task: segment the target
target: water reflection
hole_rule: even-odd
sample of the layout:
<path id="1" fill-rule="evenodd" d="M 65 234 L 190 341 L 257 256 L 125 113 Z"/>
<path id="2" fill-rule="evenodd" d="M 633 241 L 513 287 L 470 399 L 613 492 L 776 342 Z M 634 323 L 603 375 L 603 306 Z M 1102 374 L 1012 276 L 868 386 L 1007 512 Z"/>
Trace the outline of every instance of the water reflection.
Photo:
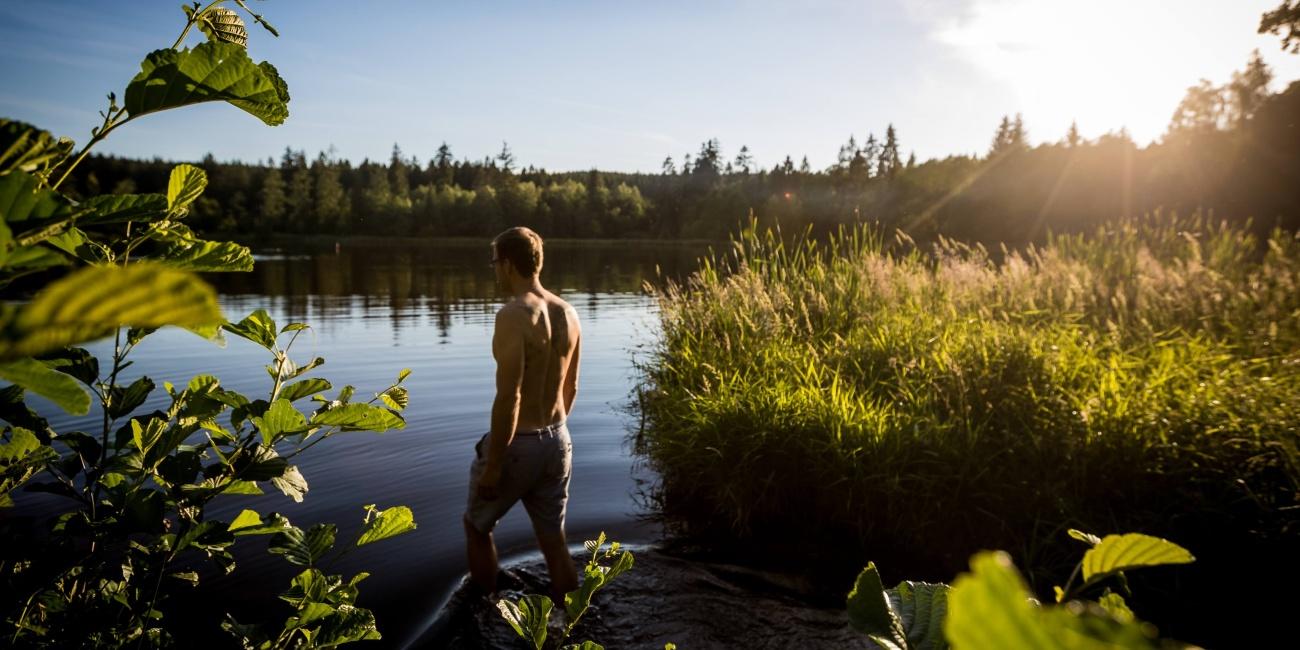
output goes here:
<path id="1" fill-rule="evenodd" d="M 387 541 L 377 553 L 355 553 L 329 568 L 334 573 L 372 572 L 359 603 L 375 610 L 389 647 L 417 632 L 448 587 L 465 571 L 460 518 L 466 494 L 466 474 L 474 442 L 485 429 L 493 391 L 490 343 L 493 315 L 499 305 L 486 242 L 375 244 L 343 242 L 336 251 L 333 242 L 317 248 L 269 247 L 259 250 L 253 273 L 210 275 L 228 318 L 265 308 L 280 324 L 299 320 L 313 329 L 295 348 L 294 357 L 325 356 L 328 364 L 313 374 L 357 386 L 358 394 L 383 388 L 401 367 L 412 367 L 406 431 L 379 435 L 362 433 L 341 437 L 302 457 L 299 464 L 311 487 L 302 504 L 272 492 L 263 497 L 232 497 L 214 502 L 209 515 L 227 521 L 245 507 L 281 512 L 301 527 L 326 521 L 340 524 L 340 540 L 356 533 L 361 504 L 410 505 L 420 526 L 415 532 Z M 583 383 L 571 420 L 575 452 L 569 521 L 570 536 L 577 541 L 604 530 L 630 542 L 650 533 L 638 520 L 633 491 L 646 476 L 634 467 L 623 441 L 629 422 L 625 411 L 632 385 L 631 351 L 653 336 L 655 305 L 641 290 L 644 281 L 687 274 L 704 248 L 641 245 L 571 245 L 548 243 L 543 283 L 571 300 L 584 324 Z M 142 374 L 181 385 L 196 374 L 218 375 L 223 385 L 252 396 L 267 392 L 266 351 L 232 336 L 224 351 L 183 331 L 165 329 L 147 339 L 133 355 L 135 363 L 123 378 L 129 381 Z M 223 607 L 253 621 L 280 606 L 274 596 L 295 571 L 251 543 L 240 555 L 235 580 L 205 574 L 204 584 L 222 594 Z M 517 508 L 498 526 L 497 539 L 504 553 L 532 548 L 532 533 L 526 517 Z M 60 430 L 93 429 L 94 411 L 85 421 L 42 408 Z M 86 346 L 102 359 L 111 353 L 111 341 Z M 22 495 L 28 507 L 43 508 L 40 494 Z M 159 390 L 143 408 L 161 407 L 166 395 Z"/>

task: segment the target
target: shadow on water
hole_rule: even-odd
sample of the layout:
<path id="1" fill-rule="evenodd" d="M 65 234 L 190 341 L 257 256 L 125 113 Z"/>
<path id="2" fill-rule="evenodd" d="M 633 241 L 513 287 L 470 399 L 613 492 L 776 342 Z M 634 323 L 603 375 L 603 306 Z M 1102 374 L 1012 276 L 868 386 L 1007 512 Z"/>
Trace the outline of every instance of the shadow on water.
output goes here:
<path id="1" fill-rule="evenodd" d="M 211 275 L 227 317 L 235 321 L 254 309 L 265 309 L 281 324 L 300 320 L 313 326 L 290 355 L 300 361 L 322 355 L 327 363 L 312 375 L 356 386 L 358 396 L 383 389 L 404 366 L 412 369 L 406 431 L 343 434 L 298 458 L 310 490 L 302 504 L 279 494 L 222 497 L 209 508 L 209 517 L 228 521 L 244 508 L 280 512 L 302 528 L 321 522 L 337 523 L 339 546 L 351 545 L 359 529 L 365 504 L 411 506 L 419 528 L 411 533 L 351 552 L 324 567 L 327 573 L 369 572 L 358 605 L 374 609 L 384 640 L 376 647 L 397 647 L 419 635 L 465 570 L 461 522 L 473 444 L 487 428 L 493 383 L 490 343 L 493 316 L 501 301 L 494 290 L 488 243 L 439 242 L 375 245 L 344 240 L 338 245 L 295 246 L 292 242 L 256 248 L 257 262 L 252 273 Z M 635 493 L 651 477 L 634 463 L 624 440 L 632 419 L 627 410 L 634 381 L 632 362 L 638 348 L 652 341 L 657 330 L 654 301 L 642 291 L 643 282 L 661 277 L 682 278 L 692 270 L 706 246 L 622 244 L 556 244 L 548 244 L 542 282 L 571 301 L 584 325 L 583 380 L 570 422 L 575 451 L 568 524 L 569 540 L 579 542 L 603 530 L 625 542 L 652 541 L 658 530 L 640 517 Z M 123 376 L 128 382 L 141 375 L 182 385 L 195 374 L 215 374 L 225 386 L 256 397 L 270 390 L 266 351 L 233 336 L 222 350 L 183 331 L 162 330 L 145 341 L 132 356 L 137 363 Z M 265 551 L 264 540 L 253 540 L 238 553 L 239 570 L 230 578 L 206 570 L 203 593 L 173 601 L 175 620 L 192 619 L 185 629 L 212 630 L 212 617 L 229 610 L 242 622 L 282 622 L 289 612 L 276 598 L 298 570 Z M 522 508 L 514 508 L 495 531 L 503 557 L 531 551 L 533 534 Z M 99 414 L 72 418 L 45 404 L 41 410 L 58 430 L 90 430 Z M 19 509 L 30 514 L 50 513 L 61 506 L 48 495 L 18 493 Z M 141 410 L 161 407 L 166 394 L 158 389 Z M 111 341 L 87 346 L 102 358 L 111 353 Z M 184 645 L 211 645 L 210 638 L 180 639 Z"/>

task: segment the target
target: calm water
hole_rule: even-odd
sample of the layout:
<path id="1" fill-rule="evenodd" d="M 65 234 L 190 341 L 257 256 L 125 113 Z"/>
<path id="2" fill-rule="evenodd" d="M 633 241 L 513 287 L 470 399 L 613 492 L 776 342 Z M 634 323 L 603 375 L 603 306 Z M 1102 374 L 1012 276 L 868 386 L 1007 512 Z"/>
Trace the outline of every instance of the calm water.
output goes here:
<path id="1" fill-rule="evenodd" d="M 228 519 L 245 507 L 282 513 L 302 527 L 319 522 L 338 523 L 340 544 L 354 539 L 366 504 L 410 506 L 419 530 L 357 551 L 327 569 L 337 573 L 370 572 L 359 604 L 375 609 L 386 647 L 402 646 L 418 636 L 465 571 L 461 522 L 474 443 L 487 430 L 494 371 L 489 348 L 493 315 L 501 300 L 495 294 L 486 244 L 432 243 L 393 247 L 346 243 L 307 253 L 264 247 L 252 273 L 213 276 L 227 317 L 235 320 L 261 307 L 282 324 L 298 320 L 314 327 L 300 338 L 290 356 L 301 361 L 323 355 L 327 363 L 311 374 L 329 379 L 337 388 L 351 383 L 364 398 L 388 385 L 403 366 L 412 369 L 405 431 L 341 434 L 299 457 L 299 465 L 311 488 L 303 503 L 295 503 L 268 485 L 263 497 L 224 497 L 215 503 L 210 516 Z M 548 246 L 542 282 L 568 299 L 579 312 L 584 331 L 581 385 L 570 423 L 575 450 L 568 523 L 570 542 L 579 542 L 603 530 L 620 541 L 651 541 L 657 529 L 639 518 L 638 490 L 650 477 L 632 461 L 625 439 L 636 423 L 628 408 L 633 388 L 632 359 L 656 335 L 655 304 L 640 290 L 644 281 L 686 275 L 703 248 L 679 246 L 554 245 Z M 225 349 L 181 331 L 160 331 L 139 346 L 125 381 L 145 373 L 161 386 L 144 409 L 163 405 L 162 381 L 184 385 L 193 374 L 216 374 L 224 385 L 251 396 L 265 396 L 271 385 L 264 369 L 270 355 L 250 342 L 231 336 Z M 204 578 L 219 591 L 240 596 L 224 603 L 251 622 L 269 616 L 267 604 L 296 571 L 281 559 L 264 553 L 265 540 L 253 540 L 240 556 L 238 575 L 260 577 L 255 586 L 214 576 Z M 522 507 L 514 508 L 495 533 L 503 556 L 533 551 L 532 531 Z M 97 416 L 70 419 L 48 406 L 42 409 L 60 430 L 92 428 Z M 55 507 L 42 495 L 17 495 L 24 509 Z M 102 359 L 110 356 L 111 343 L 89 346 Z"/>

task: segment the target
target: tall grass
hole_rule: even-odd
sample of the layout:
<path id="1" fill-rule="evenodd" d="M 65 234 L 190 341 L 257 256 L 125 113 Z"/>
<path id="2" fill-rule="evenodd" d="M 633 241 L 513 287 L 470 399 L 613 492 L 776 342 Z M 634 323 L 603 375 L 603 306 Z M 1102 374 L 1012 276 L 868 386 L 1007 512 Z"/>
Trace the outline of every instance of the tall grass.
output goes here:
<path id="1" fill-rule="evenodd" d="M 1154 217 L 1110 223 L 1087 235 L 1056 236 L 1040 246 L 1020 251 L 989 251 L 945 239 L 923 250 L 901 234 L 888 238 L 872 227 L 850 228 L 823 242 L 749 228 L 734 239 L 731 251 L 708 258 L 687 282 L 658 288 L 664 334 L 644 367 L 643 428 L 637 447 L 661 476 L 655 503 L 682 532 L 794 549 L 808 557 L 843 557 L 848 567 L 868 556 L 911 577 L 950 579 L 975 549 L 1006 548 L 1052 579 L 1076 550 L 1058 544 L 1069 525 L 1096 531 L 1135 530 L 1165 535 L 1205 552 L 1257 542 L 1277 551 L 1298 540 L 1295 513 L 1300 471 L 1300 238 L 1279 231 L 1263 242 L 1244 231 L 1207 220 Z"/>

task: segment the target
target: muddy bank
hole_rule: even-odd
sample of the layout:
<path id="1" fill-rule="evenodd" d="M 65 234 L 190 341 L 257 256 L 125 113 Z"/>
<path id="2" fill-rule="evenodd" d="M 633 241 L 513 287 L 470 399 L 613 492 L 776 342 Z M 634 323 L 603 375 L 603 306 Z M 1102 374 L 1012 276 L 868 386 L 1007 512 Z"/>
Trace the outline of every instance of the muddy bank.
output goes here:
<path id="1" fill-rule="evenodd" d="M 811 604 L 807 586 L 800 581 L 737 566 L 695 561 L 655 547 L 633 547 L 635 566 L 597 594 L 592 608 L 583 618 L 570 641 L 595 640 L 609 650 L 652 648 L 658 650 L 671 641 L 683 650 L 709 648 L 783 649 L 788 647 L 845 649 L 875 647 L 849 627 L 844 607 L 826 608 Z M 529 648 L 514 633 L 493 604 L 462 587 L 451 598 L 431 630 L 412 647 L 465 649 L 492 648 Z M 544 593 L 547 585 L 543 561 L 535 558 L 504 567 L 500 595 L 514 601 L 525 593 Z M 575 562 L 585 561 L 585 557 L 575 557 Z"/>

